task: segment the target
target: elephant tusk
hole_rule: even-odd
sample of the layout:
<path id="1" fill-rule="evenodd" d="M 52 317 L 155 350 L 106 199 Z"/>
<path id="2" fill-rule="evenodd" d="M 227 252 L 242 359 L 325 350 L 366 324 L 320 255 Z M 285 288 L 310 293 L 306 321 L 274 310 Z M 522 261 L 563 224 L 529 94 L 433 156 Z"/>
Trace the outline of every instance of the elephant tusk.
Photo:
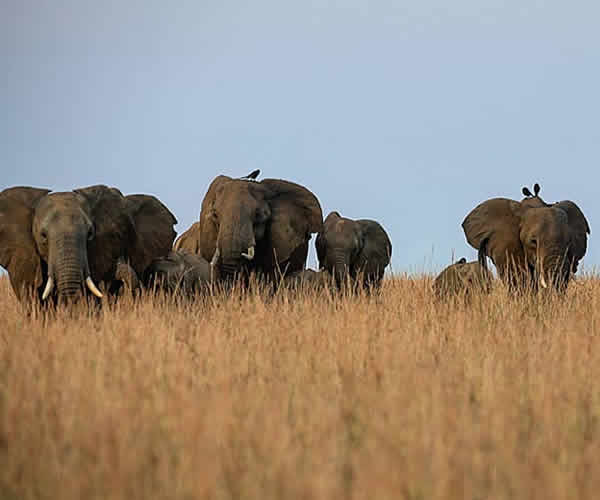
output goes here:
<path id="1" fill-rule="evenodd" d="M 54 287 L 54 282 L 52 277 L 50 276 L 47 281 L 45 288 L 42 295 L 42 300 L 46 300 L 52 291 Z"/>
<path id="2" fill-rule="evenodd" d="M 88 276 L 85 281 L 85 283 L 87 287 L 96 297 L 101 298 L 103 297 L 103 295 L 98 289 L 92 279 L 91 276 Z"/>
<path id="3" fill-rule="evenodd" d="M 213 256 L 210 263 L 210 278 L 211 284 L 215 282 L 216 278 L 216 270 L 220 256 L 220 249 L 217 247 Z"/>
<path id="4" fill-rule="evenodd" d="M 211 267 L 215 267 L 218 263 L 220 256 L 220 250 L 218 247 L 215 251 L 215 254 L 214 252 L 213 257 L 210 263 Z"/>
<path id="5" fill-rule="evenodd" d="M 252 246 L 248 248 L 248 253 L 242 253 L 241 255 L 248 260 L 253 260 L 253 259 L 255 255 L 255 248 L 256 247 Z"/>
<path id="6" fill-rule="evenodd" d="M 548 286 L 545 280 L 543 274 L 540 278 L 540 283 L 543 288 L 548 288 Z"/>

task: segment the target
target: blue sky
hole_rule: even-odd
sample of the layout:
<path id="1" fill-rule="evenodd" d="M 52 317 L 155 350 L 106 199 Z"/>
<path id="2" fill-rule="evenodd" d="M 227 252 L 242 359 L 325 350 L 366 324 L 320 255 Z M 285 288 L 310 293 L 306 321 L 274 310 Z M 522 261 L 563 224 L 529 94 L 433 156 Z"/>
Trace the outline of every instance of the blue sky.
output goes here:
<path id="1" fill-rule="evenodd" d="M 263 177 L 286 178 L 306 185 L 319 197 L 325 214 L 334 209 L 351 218 L 376 218 L 387 230 L 393 242 L 393 271 L 437 271 L 455 257 L 475 258 L 476 252 L 467 245 L 459 223 L 478 202 L 493 196 L 520 198 L 521 186 L 540 182 L 545 200 L 573 199 L 582 208 L 593 228 L 584 268 L 600 265 L 594 214 L 599 210 L 600 121 L 600 6 L 599 2 L 427 0 L 405 2 L 153 1 L 58 1 L 3 0 L 0 5 L 0 55 L 4 75 L 0 84 L 0 186 L 29 185 L 65 190 L 101 182 L 128 192 L 155 193 L 177 216 L 181 233 L 198 217 L 201 200 L 211 179 L 221 173 L 238 176 L 260 167 Z M 309 265 L 316 265 L 312 248 Z"/>

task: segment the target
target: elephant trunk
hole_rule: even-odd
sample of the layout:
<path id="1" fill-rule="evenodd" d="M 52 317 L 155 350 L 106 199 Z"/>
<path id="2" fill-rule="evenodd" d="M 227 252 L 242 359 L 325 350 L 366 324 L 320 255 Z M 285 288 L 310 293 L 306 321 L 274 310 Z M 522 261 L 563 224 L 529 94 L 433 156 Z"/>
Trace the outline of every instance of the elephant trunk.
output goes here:
<path id="1" fill-rule="evenodd" d="M 240 212 L 237 216 L 233 217 L 221 226 L 217 243 L 217 247 L 219 251 L 219 267 L 224 276 L 232 275 L 241 270 L 242 267 L 254 261 L 256 253 L 256 242 L 253 227 L 252 219 Z"/>
<path id="2" fill-rule="evenodd" d="M 70 300 L 77 298 L 81 293 L 84 284 L 96 297 L 103 297 L 91 278 L 88 264 L 86 238 L 77 234 L 62 234 L 50 241 L 49 254 L 48 279 L 42 296 L 44 300 L 49 296 L 56 284 L 59 299 Z"/>
<path id="3" fill-rule="evenodd" d="M 539 283 L 542 288 L 553 286 L 557 289 L 563 289 L 569 282 L 571 265 L 567 252 L 562 253 L 557 251 L 544 258 L 540 259 L 538 273 L 539 279 Z"/>
<path id="4" fill-rule="evenodd" d="M 334 275 L 338 286 L 342 286 L 347 278 L 349 271 L 349 261 L 348 259 L 342 250 L 336 250 L 334 256 Z"/>
<path id="5" fill-rule="evenodd" d="M 76 296 L 80 293 L 84 277 L 84 267 L 87 263 L 81 248 L 82 244 L 78 235 L 74 234 L 60 235 L 51 247 L 50 251 L 51 267 L 55 273 L 56 284 L 60 298 L 72 298 Z"/>

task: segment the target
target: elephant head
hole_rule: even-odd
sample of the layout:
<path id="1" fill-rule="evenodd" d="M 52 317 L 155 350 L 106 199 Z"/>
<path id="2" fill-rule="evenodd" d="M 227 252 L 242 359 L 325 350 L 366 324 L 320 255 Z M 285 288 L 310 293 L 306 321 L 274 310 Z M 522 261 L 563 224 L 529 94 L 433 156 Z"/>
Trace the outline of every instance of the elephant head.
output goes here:
<path id="1" fill-rule="evenodd" d="M 473 247 L 478 248 L 485 240 L 488 254 L 497 268 L 499 276 L 507 281 L 513 286 L 529 286 L 546 288 L 550 283 L 557 289 L 563 289 L 577 269 L 578 263 L 586 253 L 587 245 L 587 235 L 591 232 L 587 220 L 577 205 L 571 201 L 563 201 L 549 205 L 539 197 L 540 186 L 536 184 L 533 195 L 527 188 L 523 188 L 524 198 L 519 202 L 504 198 L 496 198 L 485 201 L 479 205 L 467 215 L 462 224 L 467 240 Z"/>
<path id="2" fill-rule="evenodd" d="M 176 238 L 173 249 L 176 251 L 183 251 L 194 254 L 200 254 L 200 222 L 195 222 L 183 233 Z"/>
<path id="3" fill-rule="evenodd" d="M 113 284 L 117 271 L 125 262 L 139 275 L 153 258 L 166 254 L 170 250 L 175 234 L 172 226 L 177 222 L 170 211 L 155 197 L 144 195 L 123 196 L 117 189 L 98 185 L 67 192 L 50 193 L 50 190 L 27 187 L 8 188 L 0 193 L 0 265 L 7 269 L 14 292 L 21 301 L 29 296 L 45 300 L 51 297 L 55 300 L 78 297 L 85 288 L 98 297 L 103 297 L 97 285 L 104 282 L 108 291 Z"/>
<path id="4" fill-rule="evenodd" d="M 316 238 L 316 249 L 320 267 L 328 271 L 335 276 L 336 281 L 339 285 L 344 281 L 347 275 L 354 279 L 362 272 L 365 285 L 370 283 L 378 285 L 383 277 L 385 268 L 390 262 L 392 250 L 392 244 L 386 232 L 380 224 L 372 220 L 352 220 L 341 216 L 337 211 L 330 213 L 324 221 L 323 229 Z"/>
<path id="5" fill-rule="evenodd" d="M 304 268 L 308 252 L 308 242 L 312 233 L 320 231 L 322 224 L 322 211 L 318 200 L 309 190 L 300 185 L 282 180 L 266 179 L 259 182 L 249 178 L 236 179 L 221 175 L 211 183 L 202 203 L 199 221 L 200 227 L 200 253 L 213 267 L 217 266 L 224 277 L 230 276 L 243 269 L 254 270 L 273 276 L 279 268 L 282 272 L 293 272 Z"/>

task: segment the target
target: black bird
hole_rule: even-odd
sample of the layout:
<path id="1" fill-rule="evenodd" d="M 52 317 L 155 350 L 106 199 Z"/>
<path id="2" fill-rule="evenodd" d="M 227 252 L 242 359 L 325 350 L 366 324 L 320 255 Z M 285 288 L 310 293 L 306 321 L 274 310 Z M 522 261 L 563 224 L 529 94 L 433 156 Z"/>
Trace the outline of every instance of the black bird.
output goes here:
<path id="1" fill-rule="evenodd" d="M 258 176 L 260 173 L 260 169 L 256 169 L 246 176 L 242 177 L 242 179 L 244 179 L 255 180 Z"/>

